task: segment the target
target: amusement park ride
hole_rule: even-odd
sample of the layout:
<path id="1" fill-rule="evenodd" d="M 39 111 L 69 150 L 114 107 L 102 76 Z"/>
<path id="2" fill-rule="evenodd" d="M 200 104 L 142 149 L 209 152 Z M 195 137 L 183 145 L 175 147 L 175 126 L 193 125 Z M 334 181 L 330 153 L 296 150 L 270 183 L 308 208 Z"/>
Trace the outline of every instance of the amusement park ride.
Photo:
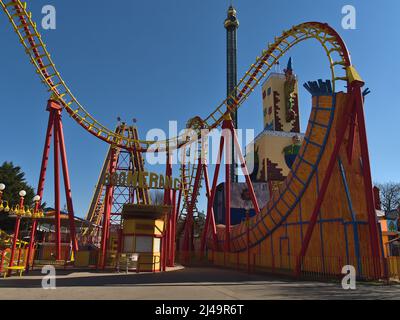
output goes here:
<path id="1" fill-rule="evenodd" d="M 151 222 L 139 222 L 161 232 L 154 232 L 161 255 L 159 269 L 174 265 L 176 244 L 180 242 L 178 256 L 183 263 L 189 263 L 194 249 L 215 265 L 232 267 L 291 272 L 299 276 L 306 272 L 324 273 L 333 276 L 340 274 L 342 266 L 348 264 L 355 265 L 361 278 L 377 279 L 383 276 L 384 270 L 381 263 L 382 249 L 376 215 L 364 114 L 363 81 L 352 64 L 348 50 L 338 33 L 327 24 L 316 22 L 303 23 L 286 30 L 265 49 L 221 103 L 205 118 L 195 117 L 188 122 L 188 128 L 198 134 L 188 140 L 187 133 L 166 141 L 147 141 L 139 139 L 137 128 L 122 123 L 113 131 L 98 122 L 78 101 L 62 78 L 49 53 L 25 3 L 18 0 L 6 1 L 0 0 L 1 5 L 30 60 L 51 95 L 47 106 L 50 114 L 38 191 L 38 195 L 42 198 L 51 139 L 54 134 L 56 250 L 57 260 L 61 259 L 60 247 L 59 154 L 61 155 L 70 226 L 70 236 L 75 256 L 79 251 L 79 242 L 86 241 L 98 248 L 100 253 L 97 265 L 101 268 L 107 267 L 111 239 L 118 239 L 117 254 L 123 253 L 124 241 L 121 236 L 133 236 L 124 230 L 128 215 L 126 208 L 142 211 L 146 208 L 162 207 L 164 211 Z M 311 39 L 316 40 L 326 52 L 332 79 L 327 81 L 309 82 L 306 87 L 312 96 L 312 111 L 303 142 L 287 176 L 271 188 L 268 203 L 261 209 L 236 134 L 236 121 L 232 117 L 261 82 L 270 75 L 272 69 L 291 48 L 302 42 Z M 79 232 L 75 230 L 74 213 L 61 118 L 63 110 L 88 133 L 110 145 L 87 216 L 89 224 Z M 221 137 L 218 158 L 213 179 L 209 179 L 207 163 L 201 152 L 195 162 L 182 161 L 180 184 L 176 189 L 171 183 L 164 183 L 164 204 L 152 204 L 148 185 L 138 183 L 106 183 L 106 175 L 127 178 L 132 171 L 138 173 L 138 177 L 145 174 L 143 152 L 167 152 L 166 177 L 172 180 L 171 152 L 177 149 L 188 150 L 192 144 L 197 144 L 200 150 L 206 147 L 205 142 L 199 138 L 201 129 L 213 130 L 220 127 L 231 133 Z M 245 177 L 249 201 L 256 215 L 237 225 L 231 225 L 232 160 L 237 157 Z M 194 226 L 197 209 L 197 199 L 204 181 L 208 203 L 206 220 L 198 249 L 194 244 Z M 225 174 L 224 195 L 225 225 L 216 225 L 214 206 L 220 167 L 225 152 Z M 347 92 L 335 92 L 342 83 L 347 87 Z"/>

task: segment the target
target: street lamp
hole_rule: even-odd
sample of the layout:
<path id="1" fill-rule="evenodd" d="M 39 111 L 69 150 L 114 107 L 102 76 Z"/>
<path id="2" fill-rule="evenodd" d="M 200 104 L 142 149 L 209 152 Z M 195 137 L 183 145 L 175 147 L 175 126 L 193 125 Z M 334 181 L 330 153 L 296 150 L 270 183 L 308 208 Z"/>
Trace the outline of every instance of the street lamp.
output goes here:
<path id="1" fill-rule="evenodd" d="M 34 219 L 38 217 L 40 217 L 39 207 L 40 205 L 41 197 L 38 195 L 36 195 L 33 199 L 34 204 L 33 217 Z"/>
<path id="2" fill-rule="evenodd" d="M 0 184 L 0 203 L 2 202 L 2 198 L 3 192 L 4 191 L 6 187 L 5 184 L 1 183 Z"/>
<path id="3" fill-rule="evenodd" d="M 20 215 L 24 215 L 25 213 L 24 203 L 24 199 L 26 195 L 26 191 L 25 190 L 21 190 L 19 193 L 20 198 L 19 209 L 19 213 Z"/>
<path id="4" fill-rule="evenodd" d="M 16 247 L 18 239 L 20 228 L 20 226 L 21 216 L 25 214 L 24 203 L 24 198 L 26 195 L 26 191 L 22 189 L 19 193 L 20 198 L 19 207 L 18 205 L 14 211 L 14 212 L 16 216 L 16 220 L 15 224 L 12 248 L 9 265 L 10 269 L 14 264 L 14 259 Z M 11 270 L 9 270 L 9 274 L 11 274 Z"/>
<path id="5" fill-rule="evenodd" d="M 3 212 L 8 213 L 10 211 L 10 207 L 9 206 L 8 201 L 3 200 L 3 192 L 6 188 L 5 184 L 1 183 L 0 184 L 0 212 Z M 4 202 L 7 205 L 5 206 L 4 207 Z"/>

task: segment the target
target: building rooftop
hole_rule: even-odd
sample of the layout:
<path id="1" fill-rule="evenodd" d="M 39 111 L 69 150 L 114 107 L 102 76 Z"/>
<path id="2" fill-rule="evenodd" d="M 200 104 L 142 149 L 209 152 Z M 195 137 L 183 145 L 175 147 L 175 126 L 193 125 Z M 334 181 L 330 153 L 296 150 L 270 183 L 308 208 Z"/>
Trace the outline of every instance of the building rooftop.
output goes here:
<path id="1" fill-rule="evenodd" d="M 286 137 L 291 138 L 297 135 L 304 139 L 305 135 L 306 134 L 300 133 L 296 133 L 281 131 L 273 131 L 264 129 L 259 135 L 257 135 L 255 139 L 246 146 L 246 148 L 250 145 L 254 144 L 260 139 L 263 137 L 268 135 L 269 136 Z"/>

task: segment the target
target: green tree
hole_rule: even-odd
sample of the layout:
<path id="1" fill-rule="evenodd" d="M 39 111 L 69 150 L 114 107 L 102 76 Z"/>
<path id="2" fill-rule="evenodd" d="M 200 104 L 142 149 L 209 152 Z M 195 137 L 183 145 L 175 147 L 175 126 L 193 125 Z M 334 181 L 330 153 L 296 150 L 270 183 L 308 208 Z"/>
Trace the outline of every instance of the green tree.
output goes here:
<path id="1" fill-rule="evenodd" d="M 18 204 L 20 199 L 19 194 L 20 190 L 25 190 L 26 194 L 24 204 L 27 206 L 31 206 L 33 203 L 33 198 L 35 194 L 34 189 L 30 186 L 28 184 L 25 179 L 25 174 L 19 166 L 14 166 L 13 162 L 4 162 L 0 167 L 0 183 L 6 184 L 6 188 L 3 192 L 3 200 L 8 201 L 10 207 L 14 206 Z M 10 233 L 13 230 L 14 222 L 13 220 L 9 219 L 7 215 L 3 213 L 0 213 L 0 229 Z"/>

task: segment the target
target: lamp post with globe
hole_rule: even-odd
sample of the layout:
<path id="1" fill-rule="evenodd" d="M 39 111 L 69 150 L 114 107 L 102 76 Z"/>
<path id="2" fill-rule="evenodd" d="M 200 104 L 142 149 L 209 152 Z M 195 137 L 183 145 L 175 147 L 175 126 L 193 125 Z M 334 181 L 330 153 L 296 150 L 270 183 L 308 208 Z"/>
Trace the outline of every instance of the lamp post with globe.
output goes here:
<path id="1" fill-rule="evenodd" d="M 14 262 L 14 258 L 19 235 L 21 218 L 24 213 L 25 215 L 24 204 L 24 199 L 26 195 L 26 191 L 22 189 L 19 193 L 20 199 L 19 206 L 17 206 L 14 211 L 13 209 L 13 214 L 15 214 L 16 221 L 15 224 L 13 240 L 11 254 L 10 258 L 9 267 L 13 267 Z M 9 273 L 10 275 L 10 270 Z"/>
<path id="2" fill-rule="evenodd" d="M 9 204 L 8 201 L 4 200 L 3 199 L 3 193 L 6 187 L 5 184 L 1 183 L 0 184 L 0 213 L 2 213 L 3 212 L 7 214 L 10 210 Z M 5 207 L 4 205 L 5 203 Z"/>
<path id="3" fill-rule="evenodd" d="M 2 203 L 2 201 L 3 191 L 4 191 L 6 187 L 5 184 L 1 183 L 0 184 L 0 203 Z"/>

